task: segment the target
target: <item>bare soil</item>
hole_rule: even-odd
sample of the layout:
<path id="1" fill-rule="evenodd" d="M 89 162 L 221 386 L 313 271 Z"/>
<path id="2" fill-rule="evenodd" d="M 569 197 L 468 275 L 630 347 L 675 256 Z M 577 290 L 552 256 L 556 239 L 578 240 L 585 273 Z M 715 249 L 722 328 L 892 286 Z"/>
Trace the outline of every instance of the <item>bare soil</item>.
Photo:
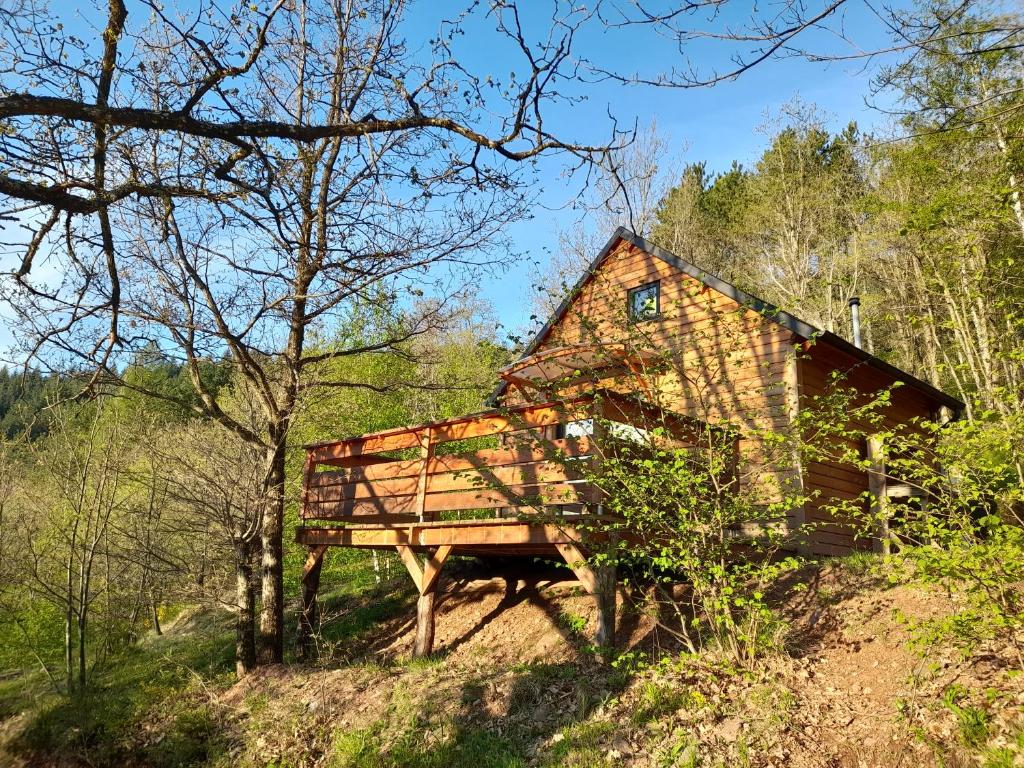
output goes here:
<path id="1" fill-rule="evenodd" d="M 842 567 L 828 566 L 803 571 L 799 587 L 781 606 L 788 625 L 784 652 L 770 654 L 761 669 L 741 674 L 723 665 L 695 662 L 625 675 L 598 662 L 586 643 L 597 622 L 593 600 L 565 576 L 512 570 L 488 579 L 472 572 L 449 582 L 438 607 L 434 663 L 402 664 L 412 647 L 413 613 L 380 624 L 363 647 L 350 651 L 365 663 L 323 669 L 294 667 L 241 683 L 224 694 L 220 703 L 235 710 L 256 699 L 271 702 L 275 713 L 304 711 L 323 746 L 307 754 L 310 764 L 326 760 L 337 734 L 386 724 L 386 732 L 418 727 L 425 749 L 451 738 L 452 729 L 478 727 L 527 742 L 530 765 L 732 765 L 848 768 L 979 765 L 979 751 L 964 744 L 955 713 L 940 703 L 950 685 L 964 686 L 969 701 L 986 702 L 994 744 L 1021 725 L 1024 686 L 997 649 L 982 649 L 967 658 L 951 648 L 933 649 L 925 655 L 910 647 L 912 623 L 955 610 L 951 598 L 937 591 L 909 585 L 889 587 L 876 578 L 854 574 Z M 632 611 L 628 596 L 620 595 L 619 647 L 658 656 L 674 652 L 674 642 L 651 617 Z M 269 736 L 260 747 L 263 759 L 285 758 L 301 747 L 291 738 L 275 744 Z M 587 737 L 577 738 L 582 723 L 592 726 Z"/>

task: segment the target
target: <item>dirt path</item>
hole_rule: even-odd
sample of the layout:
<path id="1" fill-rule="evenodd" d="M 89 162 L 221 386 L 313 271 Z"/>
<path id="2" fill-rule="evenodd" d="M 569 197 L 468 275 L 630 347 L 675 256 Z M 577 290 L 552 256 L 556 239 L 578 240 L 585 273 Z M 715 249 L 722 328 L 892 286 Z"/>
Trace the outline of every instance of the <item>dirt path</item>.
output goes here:
<path id="1" fill-rule="evenodd" d="M 799 696 L 804 755 L 795 765 L 880 766 L 913 766 L 930 764 L 930 750 L 913 737 L 909 726 L 900 716 L 901 704 L 921 695 L 920 681 L 930 662 L 909 648 L 907 622 L 927 618 L 950 607 L 943 597 L 909 587 L 896 587 L 820 601 L 798 618 L 810 641 L 795 663 L 798 669 L 788 683 Z M 948 661 L 937 669 L 930 685 L 941 687 L 943 666 L 949 667 Z M 837 587 L 835 574 L 825 574 L 825 581 Z"/>

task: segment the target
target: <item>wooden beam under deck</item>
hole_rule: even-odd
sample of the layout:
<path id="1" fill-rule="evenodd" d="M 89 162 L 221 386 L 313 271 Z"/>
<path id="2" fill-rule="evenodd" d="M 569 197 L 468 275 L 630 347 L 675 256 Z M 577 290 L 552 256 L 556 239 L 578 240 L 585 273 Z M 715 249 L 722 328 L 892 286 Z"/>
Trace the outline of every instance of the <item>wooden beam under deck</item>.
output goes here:
<path id="1" fill-rule="evenodd" d="M 486 520 L 435 521 L 388 525 L 348 525 L 344 527 L 300 527 L 295 534 L 297 542 L 306 546 L 334 546 L 371 549 L 389 549 L 402 546 L 417 550 L 445 546 L 453 547 L 453 553 L 493 554 L 558 555 L 557 544 L 577 544 L 581 537 L 572 527 L 532 523 L 527 521 L 490 519 Z"/>

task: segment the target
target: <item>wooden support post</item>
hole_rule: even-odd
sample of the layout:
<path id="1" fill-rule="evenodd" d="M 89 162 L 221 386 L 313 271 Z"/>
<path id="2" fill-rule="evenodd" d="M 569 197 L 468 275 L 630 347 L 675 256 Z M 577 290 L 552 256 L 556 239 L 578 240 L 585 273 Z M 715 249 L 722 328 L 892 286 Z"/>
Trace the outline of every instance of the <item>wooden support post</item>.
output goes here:
<path id="1" fill-rule="evenodd" d="M 423 571 L 423 576 L 420 588 L 421 594 L 433 593 L 436 588 L 444 562 L 445 562 L 453 549 L 453 545 L 442 545 L 432 552 L 425 560 Z"/>
<path id="2" fill-rule="evenodd" d="M 413 650 L 413 657 L 417 658 L 429 656 L 433 650 L 435 619 L 435 607 L 436 589 L 443 564 L 453 549 L 452 545 L 443 545 L 436 548 L 422 563 L 409 546 L 400 544 L 396 549 L 416 585 L 419 596 L 417 603 L 417 617 L 416 632 Z"/>
<path id="3" fill-rule="evenodd" d="M 417 616 L 415 640 L 412 654 L 414 658 L 424 658 L 429 656 L 433 650 L 435 627 L 435 604 L 436 592 L 430 592 L 419 596 L 417 603 Z"/>
<path id="4" fill-rule="evenodd" d="M 800 356 L 801 346 L 793 346 L 788 352 L 785 362 L 784 376 L 786 417 L 793 442 L 792 450 L 788 492 L 800 498 L 800 502 L 790 511 L 789 519 L 794 545 L 798 553 L 808 556 L 812 551 L 810 533 L 808 529 L 804 479 L 804 470 L 800 446 L 803 436 L 795 433 L 799 420 L 802 382 Z"/>
<path id="5" fill-rule="evenodd" d="M 316 468 L 316 463 L 312 451 L 307 451 L 306 458 L 304 464 L 302 489 L 300 511 L 300 520 L 307 520 L 309 501 L 309 491 Z"/>
<path id="6" fill-rule="evenodd" d="M 557 549 L 588 593 L 594 596 L 598 609 L 598 623 L 595 639 L 596 644 L 603 647 L 611 647 L 614 643 L 616 616 L 616 569 L 615 565 L 590 566 L 582 552 L 577 545 L 569 543 L 556 544 Z"/>
<path id="7" fill-rule="evenodd" d="M 587 562 L 586 558 L 576 544 L 568 543 L 559 543 L 555 545 L 561 555 L 588 594 L 595 594 L 598 590 L 598 584 L 596 575 Z"/>
<path id="8" fill-rule="evenodd" d="M 590 407 L 591 431 L 590 440 L 594 454 L 591 460 L 592 470 L 596 474 L 600 473 L 600 465 L 607 457 L 605 452 L 610 448 L 608 440 L 608 426 L 604 419 L 602 412 L 604 403 L 600 402 L 600 393 Z"/>
<path id="9" fill-rule="evenodd" d="M 616 567 L 612 565 L 605 565 L 594 568 L 598 586 L 595 596 L 598 608 L 598 624 L 595 639 L 596 644 L 604 649 L 614 646 L 615 640 L 616 610 Z"/>
<path id="10" fill-rule="evenodd" d="M 885 467 L 885 452 L 883 438 L 878 435 L 872 435 L 867 438 L 867 457 L 869 461 L 868 477 L 870 500 L 870 511 L 875 524 L 875 536 L 873 540 L 873 550 L 877 553 L 889 555 L 891 551 L 889 520 L 889 506 L 886 486 Z"/>
<path id="11" fill-rule="evenodd" d="M 410 547 L 406 545 L 398 545 L 396 549 L 402 561 L 413 580 L 416 587 L 417 591 L 421 593 L 421 587 L 423 576 L 423 568 L 416 555 Z"/>
<path id="12" fill-rule="evenodd" d="M 429 427 L 419 434 L 421 463 L 417 487 L 416 504 L 416 511 L 421 522 L 425 521 L 425 501 L 429 476 L 429 466 L 434 453 L 433 436 L 433 430 Z"/>
<path id="13" fill-rule="evenodd" d="M 318 622 L 318 612 L 317 597 L 320 581 L 320 577 L 326 546 L 315 546 L 310 548 L 303 571 L 302 582 L 302 603 L 300 611 L 297 635 L 297 653 L 300 659 L 308 659 L 310 647 L 310 640 Z"/>
<path id="14" fill-rule="evenodd" d="M 558 545 L 559 551 L 590 594 L 594 596 L 598 610 L 598 623 L 594 641 L 600 648 L 609 648 L 614 645 L 616 617 L 616 566 L 612 563 L 595 566 L 589 566 L 583 554 L 575 544 Z M 596 450 L 593 465 L 594 472 L 601 473 L 601 463 L 609 458 L 607 453 L 611 448 L 609 427 L 602 419 L 602 414 L 595 409 L 592 413 L 593 422 L 592 439 Z M 610 537 L 610 543 L 614 546 L 617 540 L 613 532 Z M 598 514 L 602 513 L 602 505 L 597 505 Z"/>

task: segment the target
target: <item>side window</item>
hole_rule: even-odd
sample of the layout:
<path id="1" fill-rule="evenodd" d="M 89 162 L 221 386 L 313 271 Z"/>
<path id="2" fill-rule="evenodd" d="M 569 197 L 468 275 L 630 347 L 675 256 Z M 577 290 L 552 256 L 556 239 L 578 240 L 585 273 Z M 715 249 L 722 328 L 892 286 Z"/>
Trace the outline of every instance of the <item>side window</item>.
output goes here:
<path id="1" fill-rule="evenodd" d="M 653 319 L 660 315 L 660 282 L 655 282 L 645 284 L 629 290 L 627 296 L 627 306 L 628 316 L 631 321 L 636 322 Z"/>
<path id="2" fill-rule="evenodd" d="M 592 436 L 594 432 L 594 426 L 593 419 L 583 419 L 565 423 L 559 423 L 554 425 L 553 438 L 557 440 L 575 437 L 583 437 Z"/>

